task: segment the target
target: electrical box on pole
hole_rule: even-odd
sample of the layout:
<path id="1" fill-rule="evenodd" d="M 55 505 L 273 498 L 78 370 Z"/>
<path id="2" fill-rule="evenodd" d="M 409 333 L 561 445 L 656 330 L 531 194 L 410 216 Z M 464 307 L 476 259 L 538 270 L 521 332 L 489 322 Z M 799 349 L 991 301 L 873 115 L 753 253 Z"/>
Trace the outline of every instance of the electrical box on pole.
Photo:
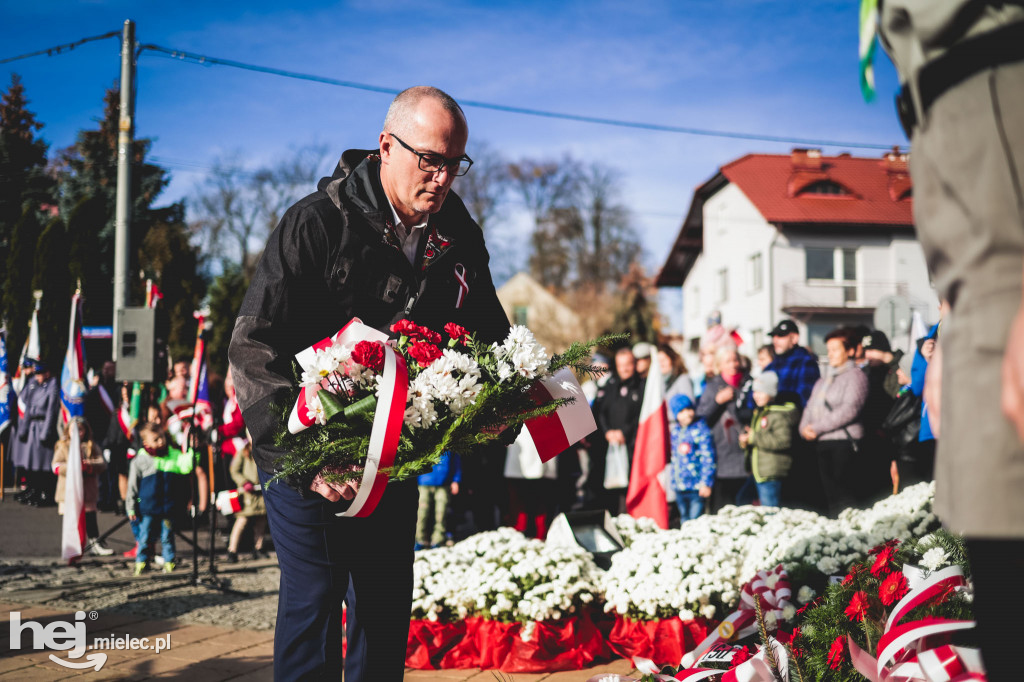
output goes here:
<path id="1" fill-rule="evenodd" d="M 129 232 L 131 217 L 131 158 L 134 134 L 135 31 L 134 21 L 125 20 L 123 30 L 121 49 L 120 104 L 119 118 L 115 226 L 114 285 L 113 299 L 114 303 L 114 330 L 113 359 L 118 360 L 120 333 L 119 311 L 128 305 L 128 274 L 130 254 Z"/>

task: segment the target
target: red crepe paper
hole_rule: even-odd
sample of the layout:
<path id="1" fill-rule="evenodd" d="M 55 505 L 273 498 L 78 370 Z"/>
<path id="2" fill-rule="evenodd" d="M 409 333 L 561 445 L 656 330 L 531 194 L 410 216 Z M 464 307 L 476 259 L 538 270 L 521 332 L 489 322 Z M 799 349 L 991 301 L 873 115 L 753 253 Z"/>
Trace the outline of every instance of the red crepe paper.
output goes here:
<path id="1" fill-rule="evenodd" d="M 410 622 L 410 627 L 407 646 L 406 663 L 407 667 L 418 669 L 434 669 L 438 668 L 444 655 L 459 641 L 465 637 L 467 627 L 465 621 L 458 621 L 451 623 L 445 623 L 417 620 Z"/>
<path id="2" fill-rule="evenodd" d="M 617 617 L 614 626 L 608 636 L 608 643 L 614 653 L 629 659 L 636 657 L 648 658 L 659 664 L 667 664 L 678 665 L 684 653 L 695 649 L 698 643 L 703 641 L 712 625 L 704 618 L 683 621 L 678 618 L 650 621 L 635 621 L 627 618 Z"/>

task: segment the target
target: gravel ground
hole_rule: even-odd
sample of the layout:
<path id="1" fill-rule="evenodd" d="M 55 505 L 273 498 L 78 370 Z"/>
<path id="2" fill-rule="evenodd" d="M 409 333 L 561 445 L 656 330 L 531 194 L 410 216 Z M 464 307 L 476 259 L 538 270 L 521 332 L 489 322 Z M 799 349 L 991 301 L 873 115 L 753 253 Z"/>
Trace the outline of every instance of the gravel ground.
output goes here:
<path id="1" fill-rule="evenodd" d="M 275 560 L 255 560 L 217 567 L 217 576 L 223 586 L 230 588 L 231 592 L 222 591 L 202 582 L 209 577 L 206 564 L 200 562 L 199 585 L 191 585 L 191 561 L 181 561 L 172 575 L 151 571 L 137 578 L 131 576 L 131 561 L 112 557 L 86 559 L 74 566 L 37 558 L 16 559 L 0 558 L 0 601 L 45 605 L 50 608 L 142 615 L 152 619 L 179 619 L 186 622 L 241 629 L 268 630 L 275 626 L 280 572 Z"/>

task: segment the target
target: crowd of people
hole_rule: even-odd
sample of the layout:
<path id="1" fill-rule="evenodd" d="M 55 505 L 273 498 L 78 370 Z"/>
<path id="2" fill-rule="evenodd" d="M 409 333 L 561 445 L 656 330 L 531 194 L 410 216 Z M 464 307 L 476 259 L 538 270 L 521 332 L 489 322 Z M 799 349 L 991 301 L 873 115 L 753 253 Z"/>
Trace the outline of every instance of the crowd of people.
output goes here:
<path id="1" fill-rule="evenodd" d="M 171 573 L 176 567 L 175 531 L 209 522 L 211 496 L 220 490 L 233 492 L 239 501 L 227 548 L 226 560 L 235 563 L 247 529 L 251 529 L 252 557 L 268 556 L 263 547 L 266 517 L 259 480 L 234 390 L 231 371 L 223 379 L 211 378 L 211 407 L 205 414 L 188 397 L 191 368 L 187 362 L 175 362 L 165 381 L 148 384 L 117 383 L 115 362 L 109 361 L 90 375 L 90 388 L 85 399 L 83 418 L 62 419 L 59 383 L 45 363 L 31 359 L 23 363 L 21 389 L 11 400 L 19 405 L 7 434 L 9 459 L 14 468 L 17 502 L 38 507 L 55 507 L 63 515 L 66 467 L 73 445 L 72 430 L 77 430 L 82 469 L 87 542 L 83 552 L 100 557 L 114 554 L 101 539 L 98 511 L 128 518 L 137 543 L 124 555 L 133 561 L 136 576 L 152 566 Z"/>

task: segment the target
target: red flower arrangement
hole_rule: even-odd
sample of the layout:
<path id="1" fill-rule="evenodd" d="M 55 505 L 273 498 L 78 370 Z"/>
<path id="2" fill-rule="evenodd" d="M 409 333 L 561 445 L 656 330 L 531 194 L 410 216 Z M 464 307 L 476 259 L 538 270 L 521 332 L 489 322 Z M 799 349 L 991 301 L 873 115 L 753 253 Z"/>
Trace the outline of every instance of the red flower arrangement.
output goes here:
<path id="1" fill-rule="evenodd" d="M 871 569 L 871 574 L 877 578 L 881 578 L 891 572 L 893 568 L 893 560 L 895 556 L 895 546 L 887 546 L 878 553 Z"/>
<path id="2" fill-rule="evenodd" d="M 743 646 L 735 651 L 729 662 L 730 669 L 736 668 L 738 666 L 751 658 L 753 654 L 749 647 Z"/>

